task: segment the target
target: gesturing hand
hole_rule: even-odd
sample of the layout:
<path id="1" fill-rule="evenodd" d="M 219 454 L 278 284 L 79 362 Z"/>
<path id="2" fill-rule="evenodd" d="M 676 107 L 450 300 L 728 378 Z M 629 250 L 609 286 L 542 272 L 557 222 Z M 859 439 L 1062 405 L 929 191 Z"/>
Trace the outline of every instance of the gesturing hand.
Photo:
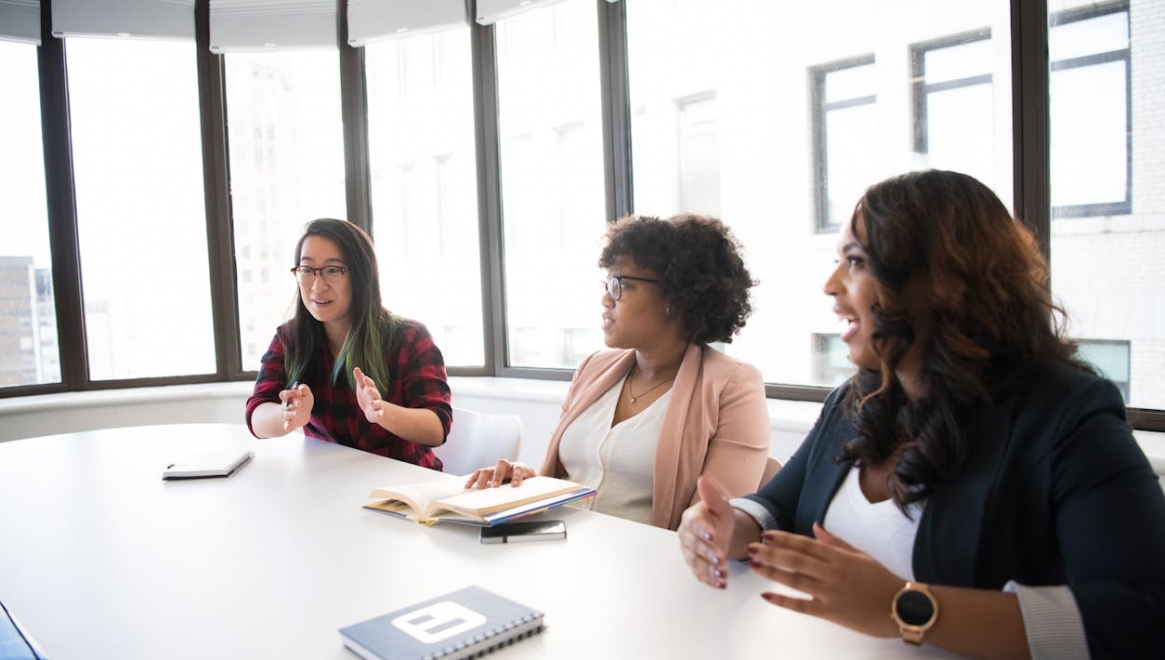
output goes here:
<path id="1" fill-rule="evenodd" d="M 379 422 L 383 413 L 383 407 L 384 403 L 375 382 L 358 367 L 353 369 L 358 404 L 369 422 L 375 424 Z"/>
<path id="2" fill-rule="evenodd" d="M 467 478 L 465 487 L 477 489 L 501 486 L 508 478 L 512 486 L 518 486 L 525 479 L 537 476 L 537 472 L 523 463 L 511 462 L 500 458 L 494 467 L 478 469 Z"/>
<path id="3" fill-rule="evenodd" d="M 728 551 L 735 525 L 735 513 L 721 487 L 711 476 L 700 476 L 697 482 L 697 490 L 702 500 L 684 511 L 677 531 L 684 559 L 697 579 L 711 586 L 722 589 L 726 587 L 727 573 L 725 569 Z"/>
<path id="4" fill-rule="evenodd" d="M 310 388 L 305 384 L 299 384 L 294 387 L 280 392 L 279 397 L 282 402 L 283 429 L 288 432 L 298 429 L 306 425 L 310 420 L 312 410 L 314 406 L 314 396 Z"/>
<path id="5" fill-rule="evenodd" d="M 815 523 L 814 528 L 815 539 L 791 533 L 775 531 L 764 531 L 763 542 L 748 544 L 751 570 L 767 578 L 808 595 L 808 599 L 771 592 L 761 594 L 767 601 L 778 606 L 826 619 L 863 633 L 881 637 L 895 637 L 899 633 L 889 614 L 890 603 L 904 581 L 868 555 L 854 548 Z"/>

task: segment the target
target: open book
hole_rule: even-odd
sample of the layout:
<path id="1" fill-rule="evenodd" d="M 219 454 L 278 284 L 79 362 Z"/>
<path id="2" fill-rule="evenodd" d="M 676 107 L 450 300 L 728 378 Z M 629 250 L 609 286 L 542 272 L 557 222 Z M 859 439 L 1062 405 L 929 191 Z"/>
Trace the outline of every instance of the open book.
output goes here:
<path id="1" fill-rule="evenodd" d="M 375 489 L 368 495 L 373 501 L 363 505 L 367 508 L 397 515 L 425 524 L 440 522 L 454 522 L 490 526 L 516 519 L 594 495 L 594 490 L 576 483 L 551 477 L 539 476 L 524 480 L 518 488 L 505 484 L 499 487 L 476 490 L 463 488 L 468 476 Z"/>

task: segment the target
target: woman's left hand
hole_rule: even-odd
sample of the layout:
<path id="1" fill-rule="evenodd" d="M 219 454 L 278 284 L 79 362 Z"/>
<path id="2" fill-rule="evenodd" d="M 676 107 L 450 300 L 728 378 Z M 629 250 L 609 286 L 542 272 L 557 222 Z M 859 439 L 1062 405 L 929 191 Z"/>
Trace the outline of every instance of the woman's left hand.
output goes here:
<path id="1" fill-rule="evenodd" d="M 897 637 L 899 632 L 889 613 L 893 597 L 905 582 L 868 555 L 854 548 L 814 523 L 815 539 L 786 532 L 768 531 L 763 534 L 763 542 L 748 545 L 750 569 L 767 578 L 808 595 L 809 599 L 772 592 L 763 593 L 762 597 L 774 605 L 826 619 L 860 632 L 879 637 Z"/>
<path id="2" fill-rule="evenodd" d="M 370 423 L 376 424 L 380 422 L 384 403 L 375 382 L 358 367 L 355 367 L 353 373 L 356 386 L 356 392 L 359 406 Z"/>

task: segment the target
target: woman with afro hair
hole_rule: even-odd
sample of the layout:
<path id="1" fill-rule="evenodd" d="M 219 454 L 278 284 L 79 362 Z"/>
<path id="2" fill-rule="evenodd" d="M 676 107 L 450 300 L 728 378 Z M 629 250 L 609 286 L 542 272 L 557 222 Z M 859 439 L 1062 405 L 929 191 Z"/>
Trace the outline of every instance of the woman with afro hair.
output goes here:
<path id="1" fill-rule="evenodd" d="M 702 474 L 712 475 L 733 497 L 754 491 L 767 465 L 770 432 L 763 380 L 757 368 L 710 347 L 711 342 L 730 343 L 751 312 L 749 291 L 755 284 L 744 264 L 736 239 L 722 222 L 712 217 L 685 214 L 666 219 L 643 216 L 627 217 L 611 225 L 598 266 L 606 270 L 602 299 L 602 330 L 607 348 L 586 358 L 576 371 L 539 473 L 572 480 L 597 489 L 591 509 L 674 531 L 685 509 L 699 500 L 695 483 Z M 469 479 L 466 486 L 483 487 L 516 484 L 538 473 L 524 464 L 501 461 L 495 466 L 477 470 Z"/>

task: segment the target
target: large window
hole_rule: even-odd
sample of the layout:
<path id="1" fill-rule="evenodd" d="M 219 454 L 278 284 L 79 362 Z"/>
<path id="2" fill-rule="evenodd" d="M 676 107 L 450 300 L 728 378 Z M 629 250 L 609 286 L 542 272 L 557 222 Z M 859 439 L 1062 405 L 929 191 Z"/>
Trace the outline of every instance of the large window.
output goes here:
<path id="1" fill-rule="evenodd" d="M 758 366 L 769 384 L 829 386 L 848 373 L 832 305 L 821 289 L 833 264 L 837 228 L 850 217 L 855 203 L 868 186 L 890 175 L 935 164 L 967 170 L 984 179 L 1006 202 L 1011 203 L 1010 27 L 1007 1 L 945 4 L 941 13 L 922 1 L 873 4 L 861 0 L 800 4 L 795 12 L 768 0 L 744 0 L 728 3 L 711 0 L 625 0 L 635 212 L 657 215 L 696 210 L 718 214 L 743 244 L 746 264 L 760 283 L 753 291 L 753 314 L 727 351 Z M 916 118 L 914 95 L 920 86 L 926 114 Z M 969 97 L 979 104 L 972 108 L 957 107 Z M 924 72 L 915 68 L 915 54 L 923 59 Z M 916 137 L 922 137 L 925 151 L 916 150 Z M 973 111 L 973 121 L 960 122 Z"/>
<path id="2" fill-rule="evenodd" d="M 74 180 L 89 369 L 94 381 L 215 373 L 216 359 L 211 309 L 195 44 L 189 42 L 69 38 L 66 42 Z"/>
<path id="3" fill-rule="evenodd" d="M 44 46 L 0 43 L 0 232 L 0 396 L 123 385 L 117 380 L 208 381 L 247 376 L 294 305 L 293 247 L 306 221 L 325 216 L 367 221 L 379 249 L 386 306 L 429 325 L 453 372 L 566 377 L 582 357 L 601 346 L 599 252 L 609 209 L 661 216 L 691 211 L 719 216 L 742 242 L 747 264 L 758 281 L 748 325 L 725 350 L 758 366 L 775 395 L 815 398 L 845 374 L 836 320 L 820 287 L 832 267 L 837 229 L 867 186 L 891 175 L 928 166 L 965 171 L 984 181 L 1049 244 L 1053 295 L 1071 315 L 1070 334 L 1121 387 L 1141 428 L 1165 429 L 1165 274 L 1154 269 L 1165 243 L 1165 56 L 1165 0 L 1048 0 L 1046 16 L 1025 0 L 800 3 L 794 11 L 772 0 L 538 0 L 315 3 L 302 13 L 266 1 L 256 12 L 234 12 L 231 2 L 182 0 L 159 12 L 124 11 L 106 32 L 135 38 L 94 40 L 88 3 L 40 3 L 55 34 Z M 1025 41 L 1046 20 L 1047 49 Z M 1014 55 L 1012 21 L 1022 28 Z M 107 3 L 110 14 L 133 3 Z"/>
<path id="4" fill-rule="evenodd" d="M 0 253 L 0 388 L 59 382 L 60 369 L 52 279 L 52 264 L 49 245 L 38 79 L 37 50 L 35 45 L 0 41 L 0 88 L 5 92 L 0 104 L 0 145 L 4 145 L 0 153 L 0 233 L 4 238 Z"/>
<path id="5" fill-rule="evenodd" d="M 372 43 L 365 47 L 372 202 L 372 227 L 380 264 L 382 292 L 388 309 L 426 324 L 449 366 L 480 366 L 485 364 L 481 295 L 473 93 L 469 27 Z"/>
<path id="6" fill-rule="evenodd" d="M 338 55 L 334 49 L 261 53 L 237 52 L 224 55 L 231 193 L 242 368 L 256 371 L 277 327 L 293 313 L 298 290 L 289 269 L 298 261 L 293 249 L 307 222 L 320 217 L 347 219 Z"/>
<path id="7" fill-rule="evenodd" d="M 569 0 L 498 21 L 496 29 L 504 246 L 504 267 L 508 349 L 511 366 L 574 369 L 577 355 L 602 347 L 598 327 L 602 290 L 598 259 L 605 222 L 596 4 L 593 0 Z"/>
<path id="8" fill-rule="evenodd" d="M 1070 335 L 1080 340 L 1082 356 L 1098 366 L 1121 387 L 1131 407 L 1165 408 L 1165 276 L 1158 267 L 1165 240 L 1165 112 L 1165 12 L 1165 3 L 1155 0 L 1095 4 L 1063 1 L 1050 3 L 1048 31 L 1050 68 L 1051 197 L 1053 217 L 1050 242 L 1053 293 L 1070 314 Z"/>

